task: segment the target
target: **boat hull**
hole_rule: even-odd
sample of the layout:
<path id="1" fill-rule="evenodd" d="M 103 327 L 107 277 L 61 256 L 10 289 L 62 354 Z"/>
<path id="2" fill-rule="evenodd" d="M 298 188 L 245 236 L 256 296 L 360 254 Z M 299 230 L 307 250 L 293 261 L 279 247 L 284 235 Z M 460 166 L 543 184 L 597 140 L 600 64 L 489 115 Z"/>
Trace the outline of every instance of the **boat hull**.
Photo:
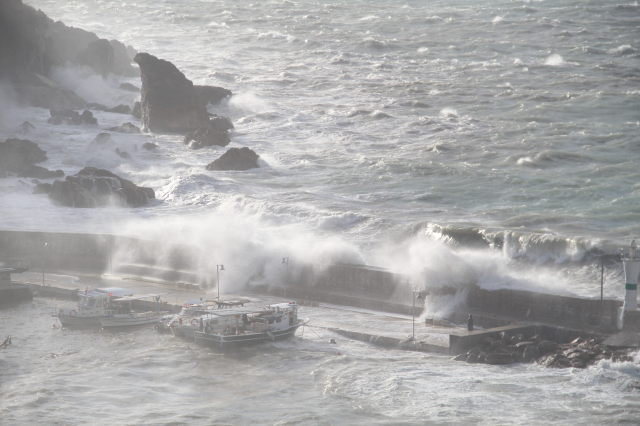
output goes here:
<path id="1" fill-rule="evenodd" d="M 77 316 L 75 317 L 63 315 L 58 315 L 57 317 L 60 321 L 63 327 L 74 328 L 100 328 L 101 324 L 98 316 Z"/>
<path id="2" fill-rule="evenodd" d="M 150 316 L 132 317 L 123 317 L 103 316 L 98 318 L 103 328 L 123 327 L 132 326 L 144 325 L 158 322 L 160 315 L 148 315 Z"/>
<path id="3" fill-rule="evenodd" d="M 284 340 L 293 337 L 297 329 L 304 324 L 300 323 L 282 330 L 273 331 L 268 334 L 264 332 L 238 335 L 230 335 L 208 334 L 198 331 L 194 333 L 195 340 L 198 345 L 223 350 L 257 345 L 270 342 Z"/>

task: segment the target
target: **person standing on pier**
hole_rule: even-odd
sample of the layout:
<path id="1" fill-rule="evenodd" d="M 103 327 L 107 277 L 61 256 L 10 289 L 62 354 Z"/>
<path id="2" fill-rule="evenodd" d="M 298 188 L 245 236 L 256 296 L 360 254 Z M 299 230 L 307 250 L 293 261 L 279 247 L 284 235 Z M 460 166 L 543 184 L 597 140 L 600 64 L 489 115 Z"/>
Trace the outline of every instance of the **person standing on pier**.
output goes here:
<path id="1" fill-rule="evenodd" d="M 473 331 L 474 329 L 474 322 L 473 318 L 471 314 L 469 314 L 468 321 L 468 331 Z"/>

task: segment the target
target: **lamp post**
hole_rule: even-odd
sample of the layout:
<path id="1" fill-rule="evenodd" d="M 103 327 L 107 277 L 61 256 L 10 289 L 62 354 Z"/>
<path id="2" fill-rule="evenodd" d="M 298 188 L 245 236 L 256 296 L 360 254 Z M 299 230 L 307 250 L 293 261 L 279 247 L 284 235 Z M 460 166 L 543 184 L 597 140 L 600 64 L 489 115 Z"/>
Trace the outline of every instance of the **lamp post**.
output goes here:
<path id="1" fill-rule="evenodd" d="M 221 265 L 216 265 L 217 267 L 217 289 L 218 295 L 217 300 L 219 304 L 220 301 L 220 288 L 219 271 L 224 271 L 224 265 L 220 264 Z"/>
<path id="2" fill-rule="evenodd" d="M 44 287 L 45 283 L 45 249 L 48 245 L 48 243 L 46 241 L 43 246 L 42 253 L 42 284 Z"/>
<path id="3" fill-rule="evenodd" d="M 412 292 L 412 298 L 413 302 L 412 311 L 412 319 L 413 325 L 412 323 L 413 328 L 411 340 L 415 342 L 415 300 L 417 299 L 421 299 L 422 297 L 421 292 L 414 289 Z"/>
<path id="4" fill-rule="evenodd" d="M 283 294 L 283 298 L 286 298 L 286 290 L 288 283 L 288 269 L 289 257 L 283 257 L 281 264 L 285 264 L 286 265 L 285 276 L 285 285 Z"/>

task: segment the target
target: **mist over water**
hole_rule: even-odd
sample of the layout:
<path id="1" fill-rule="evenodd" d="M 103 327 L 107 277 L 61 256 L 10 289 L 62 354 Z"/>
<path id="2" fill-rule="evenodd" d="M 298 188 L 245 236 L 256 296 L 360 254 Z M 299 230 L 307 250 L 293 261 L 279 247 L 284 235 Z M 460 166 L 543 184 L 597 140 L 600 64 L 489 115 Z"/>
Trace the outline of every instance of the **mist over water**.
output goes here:
<path id="1" fill-rule="evenodd" d="M 24 180 L 9 178 L 0 183 L 1 226 L 6 229 L 39 229 L 126 234 L 198 246 L 216 263 L 237 263 L 237 284 L 272 281 L 269 263 L 288 255 L 294 261 L 367 263 L 407 273 L 421 286 L 478 284 L 488 288 L 504 287 L 598 296 L 599 272 L 594 262 L 602 252 L 612 254 L 640 232 L 637 137 L 640 126 L 640 73 L 637 34 L 640 10 L 635 3 L 584 2 L 356 2 L 163 2 L 116 3 L 91 1 L 30 1 L 53 18 L 120 41 L 174 63 L 195 84 L 219 85 L 235 92 L 233 98 L 209 111 L 230 117 L 236 126 L 230 147 L 248 146 L 261 156 L 261 168 L 244 172 L 209 172 L 203 167 L 226 150 L 216 147 L 191 152 L 177 135 L 110 135 L 118 147 L 132 155 L 126 162 L 113 153 L 90 150 L 90 143 L 100 131 L 135 119 L 129 116 L 95 111 L 100 127 L 47 125 L 48 112 L 36 108 L 12 109 L 10 121 L 4 112 L 0 137 L 15 137 L 14 127 L 27 119 L 38 128 L 27 136 L 46 150 L 50 160 L 41 165 L 73 174 L 86 165 L 102 167 L 156 191 L 157 200 L 143 208 L 82 210 L 53 206 L 45 196 L 34 196 Z M 93 103 L 133 105 L 137 94 L 117 89 L 121 81 L 140 85 L 139 79 L 103 79 L 77 67 L 56 69 L 53 77 Z M 619 265 L 608 264 L 605 295 L 619 297 Z M 154 152 L 138 149 L 145 141 L 161 146 Z"/>

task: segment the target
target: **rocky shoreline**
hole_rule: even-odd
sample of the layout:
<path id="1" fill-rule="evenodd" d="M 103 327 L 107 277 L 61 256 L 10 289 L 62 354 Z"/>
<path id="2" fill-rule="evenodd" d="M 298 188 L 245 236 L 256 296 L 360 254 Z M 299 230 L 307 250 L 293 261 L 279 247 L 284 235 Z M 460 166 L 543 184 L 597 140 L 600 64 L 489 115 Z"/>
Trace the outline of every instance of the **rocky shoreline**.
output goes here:
<path id="1" fill-rule="evenodd" d="M 516 363 L 530 363 L 535 362 L 541 365 L 552 368 L 585 368 L 595 364 L 601 360 L 610 360 L 614 362 L 633 361 L 633 359 L 629 354 L 632 349 L 617 349 L 602 344 L 603 339 L 593 339 L 577 338 L 569 343 L 558 343 L 548 339 L 539 334 L 528 336 L 520 333 L 513 335 L 501 331 L 499 340 L 488 336 L 483 339 L 480 344 L 468 351 L 456 356 L 452 360 L 470 363 L 484 363 L 494 365 L 504 365 Z"/>
<path id="2" fill-rule="evenodd" d="M 213 146 L 226 147 L 231 141 L 230 133 L 234 128 L 231 119 L 207 112 L 207 105 L 217 105 L 234 95 L 230 90 L 216 86 L 195 85 L 172 63 L 114 40 L 101 39 L 95 34 L 51 19 L 43 12 L 25 4 L 20 0 L 8 0 L 0 3 L 0 80 L 9 82 L 20 106 L 28 106 L 49 109 L 49 124 L 65 126 L 98 125 L 98 121 L 90 110 L 117 113 L 140 119 L 140 127 L 129 119 L 120 125 L 96 132 L 138 133 L 143 132 L 178 134 L 184 135 L 185 149 L 202 149 Z M 78 65 L 105 79 L 113 75 L 121 77 L 140 77 L 141 87 L 127 82 L 120 84 L 120 89 L 140 94 L 140 101 L 132 105 L 123 104 L 111 106 L 87 102 L 72 90 L 53 80 L 53 69 Z M 46 153 L 34 141 L 13 138 L 0 143 L 0 152 L 6 152 L 0 163 L 0 178 L 12 176 L 51 179 L 63 177 L 64 173 L 59 170 L 52 172 L 34 164 L 47 160 Z M 32 182 L 37 185 L 33 193 L 59 194 L 50 197 L 58 204 L 73 207 L 97 207 L 105 205 L 142 206 L 154 196 L 120 198 L 109 195 L 110 202 L 84 194 L 74 182 L 79 179 L 86 183 L 87 177 L 84 169 L 77 174 L 51 183 Z M 205 168 L 214 171 L 240 171 L 258 167 L 257 154 L 248 148 L 231 148 Z M 115 147 L 114 152 L 124 159 L 130 159 L 128 154 Z M 27 133 L 34 127 L 26 121 L 20 133 Z M 109 178 L 122 183 L 123 178 L 101 175 L 99 181 Z M 158 145 L 148 142 L 142 148 L 157 149 Z"/>

